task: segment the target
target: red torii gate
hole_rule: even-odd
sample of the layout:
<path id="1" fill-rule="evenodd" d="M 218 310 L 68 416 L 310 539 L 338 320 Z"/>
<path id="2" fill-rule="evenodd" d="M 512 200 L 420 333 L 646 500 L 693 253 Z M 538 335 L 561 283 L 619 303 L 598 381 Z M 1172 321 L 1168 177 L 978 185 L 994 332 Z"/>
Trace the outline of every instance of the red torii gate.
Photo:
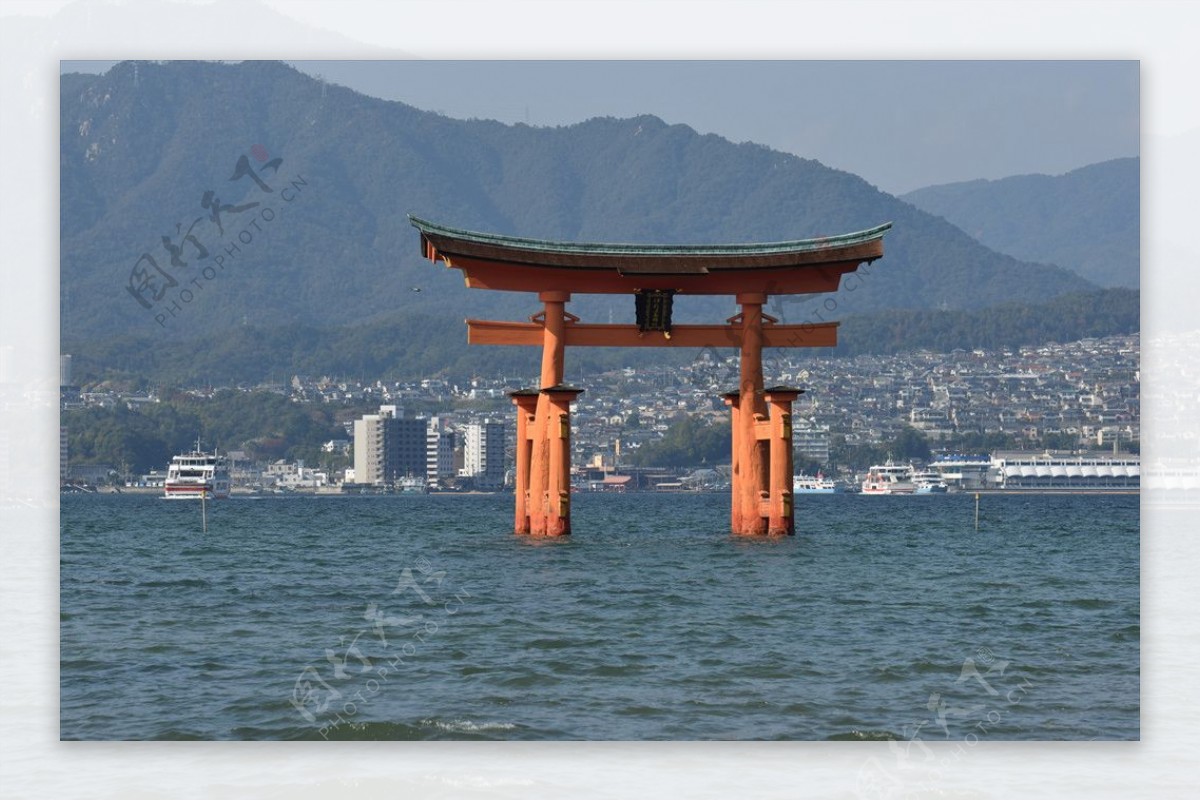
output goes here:
<path id="1" fill-rule="evenodd" d="M 563 384 L 565 346 L 739 347 L 741 352 L 739 390 L 723 396 L 732 413 L 732 484 L 731 529 L 734 535 L 792 535 L 794 528 L 791 404 L 804 390 L 786 387 L 763 388 L 762 347 L 822 347 L 836 345 L 837 323 L 782 324 L 762 311 L 769 295 L 836 292 L 842 276 L 883 256 L 882 239 L 891 222 L 855 233 L 786 242 L 721 245 L 651 245 L 566 243 L 474 232 L 442 226 L 410 215 L 410 222 L 419 230 L 423 256 L 462 271 L 468 288 L 536 292 L 544 308 L 527 323 L 467 319 L 469 344 L 543 346 L 540 388 L 511 393 L 517 409 L 515 532 L 535 536 L 558 536 L 570 534 L 570 405 L 583 390 Z M 635 295 L 638 325 L 582 323 L 564 308 L 573 293 Z M 723 325 L 672 325 L 671 304 L 674 294 L 734 295 L 742 311 Z"/>

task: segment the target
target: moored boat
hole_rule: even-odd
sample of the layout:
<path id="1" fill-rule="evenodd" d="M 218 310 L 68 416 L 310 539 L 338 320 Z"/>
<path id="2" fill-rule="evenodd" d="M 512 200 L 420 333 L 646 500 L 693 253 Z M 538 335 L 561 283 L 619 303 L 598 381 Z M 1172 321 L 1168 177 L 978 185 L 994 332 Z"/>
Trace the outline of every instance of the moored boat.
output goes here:
<path id="1" fill-rule="evenodd" d="M 843 488 L 832 479 L 825 478 L 819 471 L 815 477 L 802 474 L 793 477 L 793 494 L 829 494 L 843 492 Z"/>
<path id="2" fill-rule="evenodd" d="M 942 478 L 940 473 L 935 470 L 929 469 L 918 471 L 914 470 L 912 476 L 912 482 L 914 486 L 914 494 L 936 494 L 948 492 L 948 486 Z"/>
<path id="3" fill-rule="evenodd" d="M 228 466 L 225 456 L 203 451 L 198 440 L 195 449 L 188 453 L 176 455 L 170 463 L 164 483 L 164 498 L 198 499 L 202 498 L 215 499 L 228 498 L 230 493 L 230 480 Z"/>
<path id="4" fill-rule="evenodd" d="M 402 493 L 413 493 L 426 494 L 430 491 L 427 481 L 424 477 L 412 476 L 410 475 L 398 480 L 395 484 L 396 490 Z"/>
<path id="5" fill-rule="evenodd" d="M 912 479 L 913 469 L 908 465 L 896 465 L 890 459 L 883 465 L 871 466 L 862 484 L 861 493 L 871 495 L 898 494 L 914 494 L 915 488 Z"/>

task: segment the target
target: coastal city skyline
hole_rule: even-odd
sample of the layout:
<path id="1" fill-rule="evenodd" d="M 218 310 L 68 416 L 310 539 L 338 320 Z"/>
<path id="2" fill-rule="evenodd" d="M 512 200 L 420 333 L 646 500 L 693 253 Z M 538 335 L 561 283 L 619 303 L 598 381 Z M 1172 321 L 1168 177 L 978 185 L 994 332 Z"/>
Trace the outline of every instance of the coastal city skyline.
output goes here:
<path id="1" fill-rule="evenodd" d="M 891 454 L 918 465 L 962 451 L 984 460 L 1003 453 L 1034 458 L 1051 451 L 1063 458 L 1129 457 L 1141 450 L 1139 338 L 1136 334 L 989 351 L 982 349 L 875 356 L 774 359 L 772 369 L 779 379 L 806 386 L 806 394 L 794 410 L 796 463 L 811 472 L 823 471 L 855 490 L 871 460 L 882 460 L 890 443 L 909 430 L 909 446 L 920 442 L 921 454 Z M 500 375 L 391 381 L 293 375 L 287 382 L 252 386 L 187 388 L 183 394 L 202 402 L 229 392 L 281 394 L 302 405 L 339 410 L 340 432 L 326 441 L 307 443 L 318 459 L 252 458 L 239 443 L 206 442 L 233 460 L 235 492 L 293 490 L 345 491 L 434 489 L 511 490 L 514 433 L 508 410 L 508 395 L 526 383 L 521 377 Z M 727 414 L 711 400 L 736 369 L 736 361 L 703 354 L 683 368 L 624 369 L 589 375 L 587 383 L 595 395 L 577 402 L 572 458 L 580 490 L 607 474 L 634 476 L 629 488 L 715 489 L 728 484 L 728 456 L 722 449 L 693 463 L 642 458 L 642 446 L 652 451 L 684 420 L 719 429 Z M 62 480 L 149 489 L 161 487 L 165 469 L 134 475 L 129 464 L 71 462 L 68 430 L 65 426 L 60 468 Z M 63 356 L 63 410 L 141 408 L 164 400 L 152 391 L 80 390 L 70 384 L 71 356 Z M 413 428 L 393 455 L 368 456 L 390 436 L 379 427 Z M 997 469 L 966 484 L 950 478 L 951 489 L 1004 487 L 1006 477 Z M 1137 478 L 1093 485 L 1124 491 L 1138 487 Z M 483 431 L 493 431 L 502 438 L 484 448 Z M 1009 486 L 1028 489 L 1016 476 Z M 1066 480 L 1045 483 L 1069 488 Z"/>

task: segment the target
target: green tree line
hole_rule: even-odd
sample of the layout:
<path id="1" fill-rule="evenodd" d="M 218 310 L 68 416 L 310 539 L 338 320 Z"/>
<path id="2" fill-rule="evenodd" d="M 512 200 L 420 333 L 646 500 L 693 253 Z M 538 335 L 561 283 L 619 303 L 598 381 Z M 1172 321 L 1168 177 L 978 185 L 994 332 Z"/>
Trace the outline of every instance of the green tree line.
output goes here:
<path id="1" fill-rule="evenodd" d="M 313 467 L 325 460 L 319 446 L 330 439 L 347 438 L 333 410 L 309 404 L 299 405 L 276 393 L 223 391 L 207 399 L 180 393 L 156 403 L 143 404 L 135 410 L 124 405 L 65 411 L 60 422 L 68 428 L 69 459 L 72 464 L 107 464 L 116 469 L 139 473 L 165 468 L 173 455 L 193 448 L 198 437 L 206 449 L 245 450 L 250 458 L 264 460 L 303 459 Z"/>
<path id="2" fill-rule="evenodd" d="M 464 379 L 474 375 L 527 377 L 531 382 L 537 370 L 537 350 L 523 347 L 468 347 L 461 318 L 418 314 L 362 325 L 327 328 L 298 324 L 271 327 L 245 326 L 218 337 L 183 341 L 159 340 L 152 336 L 124 336 L 98 341 L 63 341 L 64 352 L 72 353 L 79 384 L 113 380 L 134 388 L 161 385 L 195 386 L 250 385 L 267 382 L 285 383 L 293 374 L 354 379 L 410 380 L 431 377 Z M 826 355 L 893 354 L 921 349 L 948 352 L 956 348 L 998 349 L 1139 331 L 1139 292 L 1123 288 L 1060 296 L 1041 304 L 1009 304 L 973 311 L 896 310 L 847 317 L 840 327 L 838 348 L 813 350 Z M 694 351 L 679 349 L 578 348 L 571 352 L 568 370 L 571 380 L 628 365 L 683 366 L 696 357 Z M 800 325 L 811 302 L 800 298 L 783 305 L 783 322 Z"/>

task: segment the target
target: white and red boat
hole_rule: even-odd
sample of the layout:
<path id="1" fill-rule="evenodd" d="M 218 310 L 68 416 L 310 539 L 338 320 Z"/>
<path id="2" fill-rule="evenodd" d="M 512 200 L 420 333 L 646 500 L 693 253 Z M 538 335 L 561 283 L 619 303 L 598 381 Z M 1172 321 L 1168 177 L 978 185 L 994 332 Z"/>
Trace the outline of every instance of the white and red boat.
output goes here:
<path id="1" fill-rule="evenodd" d="M 226 458 L 215 453 L 208 453 L 201 450 L 199 440 L 193 452 L 176 455 L 170 463 L 164 485 L 164 497 L 190 499 L 222 499 L 230 497 L 230 477 Z"/>
<path id="2" fill-rule="evenodd" d="M 843 488 L 833 480 L 825 478 L 822 473 L 818 472 L 815 477 L 800 474 L 793 477 L 793 494 L 831 494 L 843 492 Z"/>
<path id="3" fill-rule="evenodd" d="M 871 466 L 862 484 L 861 492 L 868 495 L 901 494 L 913 494 L 915 490 L 915 485 L 912 479 L 914 471 L 910 465 L 896 465 L 890 459 L 883 465 Z"/>

